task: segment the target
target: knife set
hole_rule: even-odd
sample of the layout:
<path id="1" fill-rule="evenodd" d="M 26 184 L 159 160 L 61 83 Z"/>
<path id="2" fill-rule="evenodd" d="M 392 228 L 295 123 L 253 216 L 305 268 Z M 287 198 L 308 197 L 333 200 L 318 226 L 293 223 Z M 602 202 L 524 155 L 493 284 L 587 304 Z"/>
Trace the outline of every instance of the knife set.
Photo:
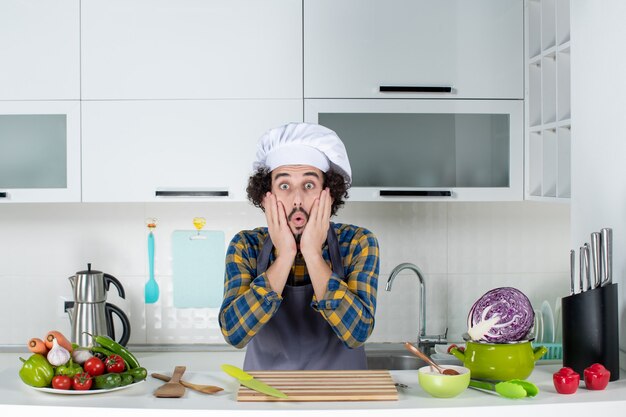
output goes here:
<path id="1" fill-rule="evenodd" d="M 612 284 L 612 229 L 606 228 L 591 234 L 591 244 L 587 243 L 580 247 L 578 279 L 576 280 L 575 265 L 575 251 L 570 251 L 570 296 L 562 298 L 562 310 L 563 366 L 569 367 L 581 375 L 586 368 L 594 363 L 602 363 L 611 373 L 611 381 L 619 379 L 618 291 L 617 284 Z"/>

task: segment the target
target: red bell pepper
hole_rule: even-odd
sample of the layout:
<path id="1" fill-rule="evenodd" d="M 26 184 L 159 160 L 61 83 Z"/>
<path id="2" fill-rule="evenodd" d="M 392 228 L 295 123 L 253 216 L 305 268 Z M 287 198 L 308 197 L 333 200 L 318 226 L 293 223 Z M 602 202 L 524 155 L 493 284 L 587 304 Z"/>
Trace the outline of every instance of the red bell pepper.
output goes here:
<path id="1" fill-rule="evenodd" d="M 557 392 L 561 394 L 571 394 L 575 393 L 578 388 L 580 380 L 580 375 L 571 368 L 567 367 L 563 367 L 557 372 L 553 374 L 553 382 Z"/>
<path id="2" fill-rule="evenodd" d="M 592 390 L 604 390 L 609 383 L 610 375 L 610 371 L 608 370 L 602 365 L 598 363 L 595 363 L 590 366 L 584 370 L 584 379 L 587 389 Z"/>

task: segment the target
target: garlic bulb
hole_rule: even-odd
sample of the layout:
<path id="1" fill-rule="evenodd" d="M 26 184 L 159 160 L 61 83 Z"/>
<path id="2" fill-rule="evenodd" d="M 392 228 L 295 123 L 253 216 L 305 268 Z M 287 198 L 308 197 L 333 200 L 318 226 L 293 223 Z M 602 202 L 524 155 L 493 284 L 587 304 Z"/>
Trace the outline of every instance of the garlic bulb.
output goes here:
<path id="1" fill-rule="evenodd" d="M 70 358 L 70 352 L 66 349 L 59 345 L 55 337 L 53 340 L 53 345 L 50 351 L 48 352 L 47 357 L 48 362 L 53 366 L 59 366 L 64 364 L 68 362 Z"/>
<path id="2" fill-rule="evenodd" d="M 74 362 L 79 364 L 81 365 L 93 356 L 93 354 L 87 349 L 80 348 L 76 348 L 72 353 L 72 358 Z"/>

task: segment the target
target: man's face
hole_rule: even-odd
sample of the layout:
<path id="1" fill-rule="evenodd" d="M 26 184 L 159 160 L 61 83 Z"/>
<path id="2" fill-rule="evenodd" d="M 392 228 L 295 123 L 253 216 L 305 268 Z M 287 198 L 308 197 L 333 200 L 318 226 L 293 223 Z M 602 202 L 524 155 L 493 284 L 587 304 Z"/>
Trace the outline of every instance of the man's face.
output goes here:
<path id="1" fill-rule="evenodd" d="M 304 165 L 285 165 L 277 168 L 271 172 L 272 185 L 271 190 L 272 194 L 284 205 L 288 223 L 293 234 L 297 236 L 303 232 L 304 228 L 308 221 L 309 216 L 314 200 L 319 197 L 323 189 L 323 172 L 315 167 Z"/>

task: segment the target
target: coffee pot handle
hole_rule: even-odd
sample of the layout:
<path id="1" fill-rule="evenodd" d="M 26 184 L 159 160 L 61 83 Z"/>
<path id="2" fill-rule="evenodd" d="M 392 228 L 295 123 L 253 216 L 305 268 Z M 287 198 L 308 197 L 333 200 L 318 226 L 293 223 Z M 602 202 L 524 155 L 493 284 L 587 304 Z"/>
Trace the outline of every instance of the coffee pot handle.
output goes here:
<path id="1" fill-rule="evenodd" d="M 108 292 L 111 282 L 117 289 L 119 296 L 123 299 L 125 299 L 125 292 L 123 287 L 119 280 L 113 276 L 109 274 L 105 273 L 104 276 L 105 287 Z"/>
<path id="2" fill-rule="evenodd" d="M 124 312 L 118 307 L 110 303 L 106 303 L 105 308 L 107 331 L 108 336 L 115 340 L 115 331 L 113 321 L 113 314 L 116 314 L 120 319 L 122 323 L 122 335 L 118 343 L 125 347 L 128 342 L 130 337 L 130 333 L 131 329 L 130 322 L 128 318 Z"/>

